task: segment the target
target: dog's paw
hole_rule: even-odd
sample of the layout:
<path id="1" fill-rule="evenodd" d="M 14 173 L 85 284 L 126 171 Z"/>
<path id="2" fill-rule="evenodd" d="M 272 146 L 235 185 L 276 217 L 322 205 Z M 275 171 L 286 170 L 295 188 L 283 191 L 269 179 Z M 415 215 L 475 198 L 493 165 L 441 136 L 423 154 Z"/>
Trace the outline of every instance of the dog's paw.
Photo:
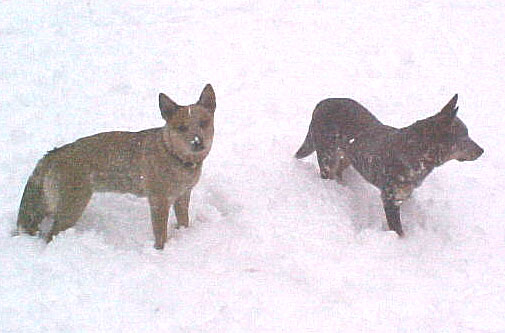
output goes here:
<path id="1" fill-rule="evenodd" d="M 397 231 L 391 230 L 386 230 L 386 232 L 385 232 L 388 238 L 395 239 L 404 239 L 405 237 L 405 233 L 404 235 L 403 231 L 400 233 L 395 232 Z"/>

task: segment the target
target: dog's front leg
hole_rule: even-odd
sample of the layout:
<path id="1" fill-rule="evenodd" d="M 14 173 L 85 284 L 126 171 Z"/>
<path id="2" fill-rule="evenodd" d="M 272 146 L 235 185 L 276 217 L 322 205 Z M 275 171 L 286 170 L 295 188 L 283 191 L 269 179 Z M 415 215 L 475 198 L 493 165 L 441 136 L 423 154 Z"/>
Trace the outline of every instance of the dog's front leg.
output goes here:
<path id="1" fill-rule="evenodd" d="M 394 199 L 391 194 L 391 191 L 388 191 L 388 189 L 383 190 L 381 195 L 388 225 L 389 229 L 394 231 L 399 235 L 397 236 L 403 237 L 404 234 L 402 228 L 400 214 L 400 205 L 396 204 Z"/>
<path id="2" fill-rule="evenodd" d="M 153 232 L 155 237 L 155 242 L 154 247 L 159 250 L 163 249 L 165 243 L 167 239 L 167 228 L 169 208 L 170 206 L 168 198 L 166 196 L 157 194 L 159 195 L 152 195 L 148 196 L 148 199 L 150 207 L 152 224 L 153 228 Z"/>
<path id="3" fill-rule="evenodd" d="M 177 228 L 180 228 L 181 226 L 185 227 L 189 227 L 189 222 L 188 211 L 191 192 L 192 191 L 189 191 L 185 193 L 175 201 L 174 208 L 176 216 L 177 222 Z"/>

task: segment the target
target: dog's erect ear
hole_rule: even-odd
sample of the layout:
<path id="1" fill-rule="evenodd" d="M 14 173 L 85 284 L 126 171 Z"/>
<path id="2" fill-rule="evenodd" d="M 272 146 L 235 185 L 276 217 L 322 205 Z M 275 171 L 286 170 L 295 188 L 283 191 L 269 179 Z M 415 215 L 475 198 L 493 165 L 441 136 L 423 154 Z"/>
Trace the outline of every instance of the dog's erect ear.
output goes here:
<path id="1" fill-rule="evenodd" d="M 165 94 L 161 93 L 159 95 L 159 105 L 162 116 L 167 122 L 171 117 L 177 110 L 179 106 L 167 96 Z"/>
<path id="2" fill-rule="evenodd" d="M 448 103 L 441 111 L 441 113 L 443 113 L 450 117 L 454 118 L 456 115 L 458 109 L 456 106 L 458 98 L 458 94 L 455 94 L 451 100 Z"/>
<path id="3" fill-rule="evenodd" d="M 442 109 L 436 116 L 437 120 L 441 122 L 443 124 L 449 124 L 453 121 L 456 116 L 458 109 L 456 106 L 458 98 L 458 94 L 455 94 L 451 100 Z"/>
<path id="4" fill-rule="evenodd" d="M 197 104 L 201 105 L 207 109 L 212 112 L 214 112 L 216 107 L 216 100 L 214 91 L 211 85 L 207 84 L 204 88 L 198 101 Z"/>

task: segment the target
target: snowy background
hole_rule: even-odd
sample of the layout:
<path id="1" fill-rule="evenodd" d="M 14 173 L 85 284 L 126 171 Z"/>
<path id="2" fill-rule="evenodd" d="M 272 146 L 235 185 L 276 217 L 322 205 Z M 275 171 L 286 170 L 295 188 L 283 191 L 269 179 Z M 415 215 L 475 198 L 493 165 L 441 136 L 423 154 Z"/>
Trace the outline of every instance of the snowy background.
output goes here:
<path id="1" fill-rule="evenodd" d="M 505 3 L 498 1 L 451 0 L 367 1 L 149 1 L 133 0 L 117 2 L 91 1 L 0 1 L 0 276 L 0 332 L 141 331 L 297 331 L 301 332 L 368 331 L 505 331 L 505 179 L 503 165 L 505 147 L 503 97 L 505 89 Z M 147 201 L 128 195 L 96 194 L 76 227 L 61 234 L 47 246 L 39 239 L 26 236 L 11 237 L 23 188 L 38 159 L 48 150 L 87 135 L 110 130 L 139 130 L 163 125 L 157 102 L 159 92 L 164 92 L 181 105 L 195 102 L 206 83 L 212 83 L 217 94 L 216 131 L 213 149 L 205 163 L 202 178 L 193 193 L 190 229 L 174 232 L 163 252 L 154 251 Z M 468 125 L 471 137 L 486 150 L 477 162 L 450 162 L 433 172 L 401 210 L 407 238 L 399 240 L 387 231 L 378 192 L 351 169 L 344 174 L 345 184 L 320 180 L 315 156 L 299 161 L 292 157 L 303 141 L 316 103 L 327 97 L 352 97 L 367 107 L 383 122 L 400 128 L 440 110 L 455 93 L 459 93 L 460 118 Z"/>

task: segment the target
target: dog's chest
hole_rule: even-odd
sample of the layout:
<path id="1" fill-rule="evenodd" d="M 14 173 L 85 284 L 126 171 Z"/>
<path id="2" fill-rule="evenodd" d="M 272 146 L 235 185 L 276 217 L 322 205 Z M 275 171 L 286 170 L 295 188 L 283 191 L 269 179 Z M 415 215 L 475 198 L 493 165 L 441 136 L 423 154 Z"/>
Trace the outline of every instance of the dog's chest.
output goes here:
<path id="1" fill-rule="evenodd" d="M 393 200 L 397 204 L 401 204 L 402 202 L 410 197 L 415 188 L 419 187 L 428 174 L 432 171 L 433 168 L 429 167 L 423 162 L 420 162 L 415 165 L 402 168 L 402 171 L 391 175 L 386 187 L 386 195 L 389 196 L 388 199 Z"/>
<path id="2" fill-rule="evenodd" d="M 170 192 L 170 195 L 189 190 L 197 183 L 201 174 L 201 163 L 182 163 L 179 161 L 170 161 L 170 162 L 155 166 L 154 173 L 152 178 L 155 183 L 162 184 L 165 189 Z"/>
<path id="3" fill-rule="evenodd" d="M 405 166 L 404 166 L 402 171 L 396 177 L 397 180 L 402 183 L 407 183 L 411 184 L 415 187 L 419 187 L 427 176 L 433 169 L 433 166 L 423 161 L 418 161 Z"/>

